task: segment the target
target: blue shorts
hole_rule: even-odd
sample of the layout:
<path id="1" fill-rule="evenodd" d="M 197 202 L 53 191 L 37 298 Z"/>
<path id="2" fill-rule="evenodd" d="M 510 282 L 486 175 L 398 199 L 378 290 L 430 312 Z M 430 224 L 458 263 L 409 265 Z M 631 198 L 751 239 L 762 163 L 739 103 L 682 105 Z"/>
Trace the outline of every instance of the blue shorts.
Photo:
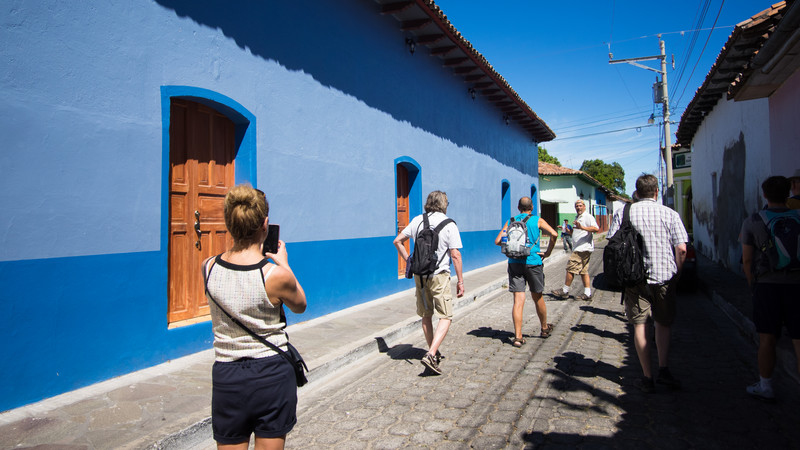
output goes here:
<path id="1" fill-rule="evenodd" d="M 281 355 L 274 355 L 266 358 L 254 359 L 243 359 L 232 362 L 214 362 L 212 370 L 212 427 L 215 440 L 221 444 L 236 444 L 248 441 L 253 433 L 260 438 L 275 438 L 284 436 L 292 429 L 296 422 L 297 389 L 295 376 L 292 366 Z"/>
<path id="2" fill-rule="evenodd" d="M 758 333 L 780 336 L 783 324 L 785 324 L 791 339 L 800 339 L 800 301 L 797 297 L 797 292 L 800 284 L 755 283 L 753 293 L 753 300 L 754 306 L 753 321 Z"/>

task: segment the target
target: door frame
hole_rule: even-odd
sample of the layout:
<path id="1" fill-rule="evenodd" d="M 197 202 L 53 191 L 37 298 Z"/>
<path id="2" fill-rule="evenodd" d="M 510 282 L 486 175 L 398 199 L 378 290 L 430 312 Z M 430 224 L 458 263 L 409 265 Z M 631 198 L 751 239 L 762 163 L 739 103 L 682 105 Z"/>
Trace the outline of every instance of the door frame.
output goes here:
<path id="1" fill-rule="evenodd" d="M 170 126 L 171 98 L 179 98 L 194 101 L 214 109 L 229 118 L 235 125 L 235 171 L 234 184 L 248 182 L 255 187 L 257 178 L 256 119 L 254 115 L 239 103 L 228 97 L 210 90 L 189 86 L 161 86 L 162 125 L 162 160 L 161 183 L 160 256 L 162 263 L 161 278 L 160 282 L 163 287 L 163 298 L 149 300 L 159 302 L 163 319 L 168 325 L 169 277 L 169 205 L 170 179 L 169 175 L 170 165 L 170 139 L 169 132 Z"/>

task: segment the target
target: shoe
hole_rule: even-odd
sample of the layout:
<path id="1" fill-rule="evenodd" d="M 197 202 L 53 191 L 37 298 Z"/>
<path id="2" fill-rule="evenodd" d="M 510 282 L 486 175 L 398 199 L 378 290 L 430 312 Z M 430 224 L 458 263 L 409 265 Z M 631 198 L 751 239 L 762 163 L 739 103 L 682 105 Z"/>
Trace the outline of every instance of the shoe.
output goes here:
<path id="1" fill-rule="evenodd" d="M 643 376 L 641 378 L 634 381 L 634 385 L 638 388 L 644 393 L 649 394 L 655 392 L 655 385 L 653 379 Z"/>
<path id="2" fill-rule="evenodd" d="M 566 293 L 562 290 L 564 289 L 558 289 L 551 291 L 551 295 L 558 298 L 563 299 L 568 297 L 568 293 Z"/>
<path id="3" fill-rule="evenodd" d="M 582 293 L 575 297 L 577 300 L 590 301 L 592 298 L 592 294 L 591 294 L 587 296 L 586 294 Z"/>
<path id="4" fill-rule="evenodd" d="M 673 377 L 668 368 L 667 367 L 663 368 L 660 368 L 658 376 L 656 382 L 660 384 L 664 385 L 672 389 L 680 389 L 681 385 L 680 381 Z"/>
<path id="5" fill-rule="evenodd" d="M 547 323 L 547 328 L 542 328 L 540 335 L 541 338 L 549 338 L 555 326 L 551 323 Z"/>
<path id="6" fill-rule="evenodd" d="M 774 402 L 775 398 L 774 391 L 770 388 L 764 389 L 759 381 L 746 388 L 747 393 L 752 396 L 761 400 L 768 402 Z"/>
<path id="7" fill-rule="evenodd" d="M 437 364 L 440 364 L 443 359 L 445 359 L 445 356 L 443 355 L 437 350 L 435 357 Z"/>
<path id="8" fill-rule="evenodd" d="M 526 342 L 527 341 L 523 338 L 514 338 L 512 344 L 514 347 L 519 348 L 523 346 Z"/>
<path id="9" fill-rule="evenodd" d="M 436 356 L 433 356 L 426 352 L 426 355 L 422 358 L 421 362 L 424 366 L 432 371 L 437 375 L 441 375 L 442 372 L 439 366 Z"/>

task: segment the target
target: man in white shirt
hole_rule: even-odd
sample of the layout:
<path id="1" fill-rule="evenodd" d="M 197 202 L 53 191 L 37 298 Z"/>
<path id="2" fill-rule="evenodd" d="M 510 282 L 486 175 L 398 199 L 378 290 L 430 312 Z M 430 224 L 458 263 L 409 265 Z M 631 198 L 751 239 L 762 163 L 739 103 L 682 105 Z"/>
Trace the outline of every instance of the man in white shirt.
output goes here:
<path id="1" fill-rule="evenodd" d="M 592 300 L 591 282 L 588 273 L 588 266 L 594 247 L 593 233 L 599 231 L 599 227 L 594 217 L 586 211 L 586 206 L 584 200 L 578 199 L 574 205 L 576 210 L 577 216 L 573 224 L 572 240 L 573 240 L 573 251 L 567 264 L 564 286 L 560 289 L 552 291 L 551 294 L 559 298 L 567 298 L 569 294 L 570 286 L 576 274 L 580 274 L 584 287 L 584 292 L 574 297 L 579 300 Z"/>
<path id="2" fill-rule="evenodd" d="M 422 327 L 429 349 L 421 361 L 424 366 L 437 374 L 442 374 L 439 364 L 442 358 L 438 350 L 449 329 L 453 314 L 450 280 L 450 267 L 451 259 L 457 275 L 457 297 L 462 297 L 464 293 L 461 252 L 462 244 L 459 231 L 455 223 L 451 221 L 439 231 L 438 247 L 436 253 L 438 264 L 432 275 L 414 275 L 416 285 L 417 313 L 422 319 Z M 397 236 L 393 242 L 400 256 L 407 261 L 409 256 L 404 245 L 405 240 L 413 238 L 415 242 L 424 224 L 424 216 L 428 217 L 428 225 L 434 229 L 449 218 L 445 215 L 449 204 L 446 194 L 441 191 L 433 191 L 428 196 L 425 206 L 425 213 L 414 218 Z M 439 319 L 435 331 L 432 324 L 434 309 Z"/>

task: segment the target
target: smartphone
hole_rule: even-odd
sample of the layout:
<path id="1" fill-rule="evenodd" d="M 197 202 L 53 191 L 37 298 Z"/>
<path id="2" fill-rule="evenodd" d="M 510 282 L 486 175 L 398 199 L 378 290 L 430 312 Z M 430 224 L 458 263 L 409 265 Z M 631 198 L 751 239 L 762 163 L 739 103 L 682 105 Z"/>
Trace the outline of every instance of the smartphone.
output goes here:
<path id="1" fill-rule="evenodd" d="M 280 227 L 278 225 L 268 224 L 268 232 L 262 247 L 262 254 L 271 253 L 277 253 L 278 249 L 279 233 Z"/>

